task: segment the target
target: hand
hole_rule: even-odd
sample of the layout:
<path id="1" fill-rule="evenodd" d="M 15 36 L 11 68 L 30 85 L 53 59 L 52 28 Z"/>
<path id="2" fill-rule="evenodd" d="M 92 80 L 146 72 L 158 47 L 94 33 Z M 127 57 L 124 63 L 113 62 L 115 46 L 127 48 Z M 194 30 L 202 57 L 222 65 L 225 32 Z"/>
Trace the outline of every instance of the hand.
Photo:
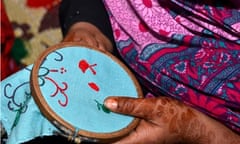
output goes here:
<path id="1" fill-rule="evenodd" d="M 114 112 L 120 113 L 137 117 L 141 119 L 139 124 L 136 129 L 127 136 L 116 142 L 115 144 L 165 144 L 182 143 L 205 144 L 215 144 L 219 143 L 232 144 L 236 144 L 240 142 L 240 136 L 234 133 L 229 129 L 224 126 L 218 122 L 195 110 L 175 100 L 168 98 L 164 97 L 156 98 L 139 98 L 139 99 L 119 97 L 110 97 L 105 100 L 105 106 Z"/>
<path id="2" fill-rule="evenodd" d="M 69 30 L 66 36 L 63 40 L 63 42 L 80 42 L 83 44 L 96 48 L 106 51 L 111 52 L 113 51 L 112 43 L 110 41 L 98 28 L 91 24 L 86 22 L 80 22 L 75 24 L 69 29 Z"/>

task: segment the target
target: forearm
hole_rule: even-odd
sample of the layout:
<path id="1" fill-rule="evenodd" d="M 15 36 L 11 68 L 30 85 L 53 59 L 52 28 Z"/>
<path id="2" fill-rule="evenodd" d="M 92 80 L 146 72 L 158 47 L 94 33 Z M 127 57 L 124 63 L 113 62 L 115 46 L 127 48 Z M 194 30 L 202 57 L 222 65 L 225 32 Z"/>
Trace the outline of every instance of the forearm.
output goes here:
<path id="1" fill-rule="evenodd" d="M 217 144 L 221 143 L 228 144 L 239 144 L 240 142 L 240 135 L 239 135 L 235 133 L 231 130 L 219 122 L 217 122 L 217 121 L 205 116 L 206 122 L 206 123 L 210 122 L 209 123 L 208 125 L 207 123 L 207 129 L 209 129 L 209 133 L 213 132 L 212 133 L 213 137 L 208 137 L 212 144 Z"/>
<path id="2" fill-rule="evenodd" d="M 235 133 L 225 126 L 219 122 L 202 113 L 191 108 L 190 109 L 196 114 L 196 118 L 191 119 L 184 129 L 186 130 L 184 135 L 190 140 L 190 143 L 195 143 L 204 144 L 208 143 L 209 144 L 218 144 L 222 143 L 227 144 L 239 144 L 240 142 L 240 135 L 239 135 Z"/>

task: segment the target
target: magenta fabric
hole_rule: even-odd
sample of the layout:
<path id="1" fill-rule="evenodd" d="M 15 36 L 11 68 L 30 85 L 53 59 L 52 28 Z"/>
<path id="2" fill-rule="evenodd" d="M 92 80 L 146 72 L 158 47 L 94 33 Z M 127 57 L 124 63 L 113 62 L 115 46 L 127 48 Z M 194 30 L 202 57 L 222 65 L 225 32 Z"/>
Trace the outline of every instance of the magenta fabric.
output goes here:
<path id="1" fill-rule="evenodd" d="M 240 134 L 240 9 L 231 5 L 227 6 L 218 1 L 205 0 L 202 4 L 184 0 L 122 0 L 118 1 L 112 0 L 105 0 L 105 4 L 108 9 L 114 34 L 118 49 L 121 55 L 131 68 L 139 74 L 143 83 L 147 86 L 152 94 L 156 96 L 163 94 L 177 99 L 213 117 Z"/>

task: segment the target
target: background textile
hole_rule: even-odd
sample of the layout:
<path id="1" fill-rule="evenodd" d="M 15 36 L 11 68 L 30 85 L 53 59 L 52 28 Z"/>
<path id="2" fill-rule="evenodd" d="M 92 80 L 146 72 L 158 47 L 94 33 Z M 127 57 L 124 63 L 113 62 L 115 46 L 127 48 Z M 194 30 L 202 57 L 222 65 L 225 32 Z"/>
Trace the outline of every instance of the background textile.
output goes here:
<path id="1" fill-rule="evenodd" d="M 52 45 L 56 44 L 60 42 L 62 38 L 62 34 L 59 26 L 58 17 L 58 9 L 60 0 L 1 0 L 1 44 L 2 48 L 1 53 L 1 64 L 2 62 L 1 71 L 1 80 L 2 80 L 13 73 L 17 71 L 21 68 L 25 66 L 33 63 L 41 52 L 48 47 Z"/>

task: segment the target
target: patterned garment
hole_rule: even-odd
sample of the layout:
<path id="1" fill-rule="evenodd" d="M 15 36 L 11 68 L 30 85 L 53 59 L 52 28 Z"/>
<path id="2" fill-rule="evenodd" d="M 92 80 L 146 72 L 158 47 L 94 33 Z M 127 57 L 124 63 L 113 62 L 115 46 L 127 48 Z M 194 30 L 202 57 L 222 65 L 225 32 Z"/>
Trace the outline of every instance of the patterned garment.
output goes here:
<path id="1" fill-rule="evenodd" d="M 213 2 L 206 0 L 203 2 L 183 0 L 122 0 L 118 1 L 112 0 L 105 0 L 105 4 L 108 9 L 118 50 L 124 59 L 129 65 L 133 69 L 143 78 L 143 83 L 150 89 L 152 94 L 156 96 L 163 94 L 177 99 L 217 119 L 230 128 L 240 133 L 240 9 L 222 4 L 218 1 Z"/>

